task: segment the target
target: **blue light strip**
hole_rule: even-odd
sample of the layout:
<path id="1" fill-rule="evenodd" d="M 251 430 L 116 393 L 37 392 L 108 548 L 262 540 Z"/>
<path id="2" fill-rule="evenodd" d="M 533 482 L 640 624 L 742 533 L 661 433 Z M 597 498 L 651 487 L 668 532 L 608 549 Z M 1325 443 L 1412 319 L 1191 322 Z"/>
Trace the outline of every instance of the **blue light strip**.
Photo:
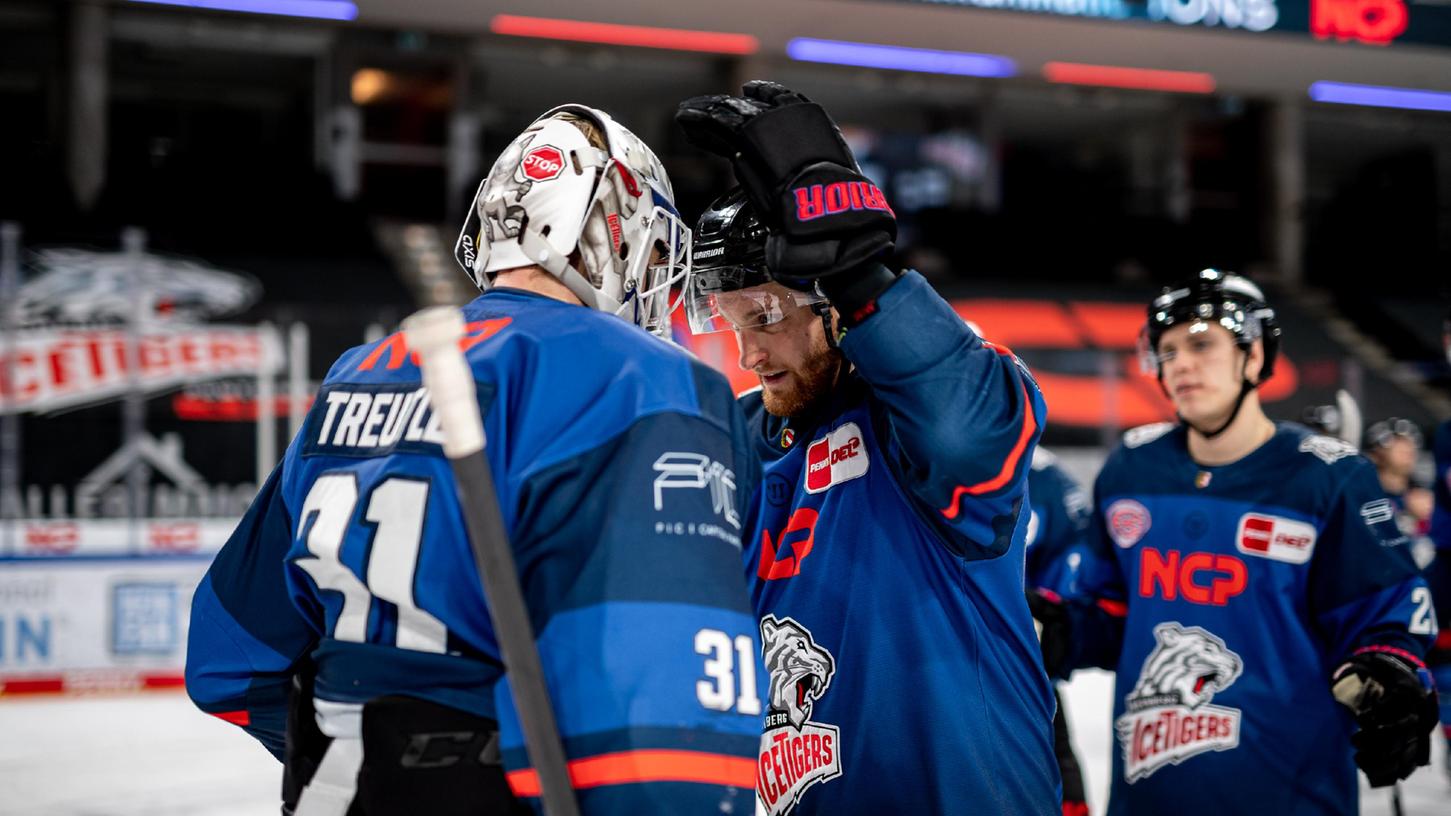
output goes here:
<path id="1" fill-rule="evenodd" d="M 1322 81 L 1311 83 L 1308 94 L 1311 99 L 1318 102 L 1447 112 L 1451 112 L 1451 93 L 1434 91 Z"/>
<path id="2" fill-rule="evenodd" d="M 132 0 L 132 2 L 210 10 L 252 13 L 348 21 L 357 17 L 357 6 L 350 0 Z"/>
<path id="3" fill-rule="evenodd" d="M 1010 58 L 997 55 L 923 49 L 874 44 L 804 38 L 794 38 L 788 42 L 786 52 L 794 60 L 906 71 L 984 77 L 1011 77 L 1017 74 L 1016 65 Z"/>

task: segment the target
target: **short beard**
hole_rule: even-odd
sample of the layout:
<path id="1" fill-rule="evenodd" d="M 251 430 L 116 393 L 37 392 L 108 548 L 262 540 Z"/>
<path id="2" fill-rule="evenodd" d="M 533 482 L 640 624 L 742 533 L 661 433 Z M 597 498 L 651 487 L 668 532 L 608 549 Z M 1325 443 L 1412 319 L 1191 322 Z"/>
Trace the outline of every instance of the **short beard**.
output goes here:
<path id="1" fill-rule="evenodd" d="M 814 346 L 800 370 L 792 372 L 798 382 L 797 386 L 784 393 L 774 392 L 762 388 L 764 406 L 768 413 L 776 416 L 791 417 L 800 415 L 817 406 L 828 397 L 840 369 L 844 362 L 844 357 L 840 350 L 826 345 L 825 339 L 821 337 L 819 346 Z"/>

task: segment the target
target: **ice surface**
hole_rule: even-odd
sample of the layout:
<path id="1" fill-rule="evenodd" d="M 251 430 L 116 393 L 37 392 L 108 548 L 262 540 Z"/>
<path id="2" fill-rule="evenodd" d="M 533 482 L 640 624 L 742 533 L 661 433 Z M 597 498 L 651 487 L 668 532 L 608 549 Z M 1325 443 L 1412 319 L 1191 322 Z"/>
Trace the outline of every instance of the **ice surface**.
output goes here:
<path id="1" fill-rule="evenodd" d="M 261 746 L 236 727 L 199 713 L 181 692 L 154 692 L 138 695 L 81 698 L 65 697 L 0 699 L 0 814 L 34 816 L 276 816 L 282 768 Z M 1080 671 L 1065 692 L 1074 740 L 1084 765 L 1093 813 L 1102 813 L 1106 798 L 1111 740 L 1109 721 L 1112 674 Z M 1406 816 L 1451 813 L 1451 790 L 1441 769 L 1444 749 L 1438 738 L 1432 767 L 1420 770 L 1400 786 Z M 1362 812 L 1370 816 L 1391 814 L 1389 793 L 1362 788 Z"/>

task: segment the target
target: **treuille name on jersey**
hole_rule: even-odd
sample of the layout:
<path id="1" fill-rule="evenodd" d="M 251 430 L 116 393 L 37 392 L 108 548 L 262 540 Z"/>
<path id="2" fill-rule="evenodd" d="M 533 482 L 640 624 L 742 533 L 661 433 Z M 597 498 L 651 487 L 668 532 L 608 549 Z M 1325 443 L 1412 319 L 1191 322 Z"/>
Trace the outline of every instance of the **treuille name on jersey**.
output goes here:
<path id="1" fill-rule="evenodd" d="M 835 660 L 827 650 L 816 644 L 809 630 L 790 617 L 777 618 L 767 613 L 760 621 L 764 666 L 770 675 L 769 709 L 762 738 L 757 773 L 757 792 L 760 804 L 768 816 L 782 816 L 792 810 L 804 792 L 813 785 L 841 776 L 840 733 L 838 726 L 809 721 L 814 703 L 825 693 L 835 672 Z"/>
<path id="2" fill-rule="evenodd" d="M 1200 627 L 1185 627 L 1176 622 L 1165 622 L 1155 627 L 1156 647 L 1145 660 L 1138 680 L 1126 699 L 1126 711 L 1114 724 L 1123 753 L 1125 781 L 1132 783 L 1145 778 L 1165 766 L 1178 764 L 1203 752 L 1231 750 L 1239 746 L 1241 710 L 1209 704 L 1215 693 L 1227 689 L 1243 671 L 1241 656 L 1229 650 L 1223 640 Z"/>
<path id="3" fill-rule="evenodd" d="M 318 395 L 317 407 L 311 412 L 305 432 L 304 455 L 379 456 L 398 451 L 436 451 L 443 439 L 437 414 L 432 408 L 428 389 L 415 383 L 378 385 L 341 384 L 324 387 Z"/>

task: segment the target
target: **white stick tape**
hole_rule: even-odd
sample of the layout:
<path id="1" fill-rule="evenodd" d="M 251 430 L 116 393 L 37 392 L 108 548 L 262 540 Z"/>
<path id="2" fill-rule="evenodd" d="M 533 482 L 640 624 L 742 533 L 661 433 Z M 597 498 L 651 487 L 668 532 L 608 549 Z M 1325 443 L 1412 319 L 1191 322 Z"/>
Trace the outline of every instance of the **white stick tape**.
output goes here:
<path id="1" fill-rule="evenodd" d="M 437 412 L 444 439 L 444 452 L 450 459 L 460 459 L 483 449 L 485 440 L 474 379 L 460 346 L 466 329 L 461 311 L 457 307 L 439 306 L 422 310 L 405 319 L 403 325 L 407 346 L 420 357 L 423 381 L 431 396 L 432 408 Z"/>

